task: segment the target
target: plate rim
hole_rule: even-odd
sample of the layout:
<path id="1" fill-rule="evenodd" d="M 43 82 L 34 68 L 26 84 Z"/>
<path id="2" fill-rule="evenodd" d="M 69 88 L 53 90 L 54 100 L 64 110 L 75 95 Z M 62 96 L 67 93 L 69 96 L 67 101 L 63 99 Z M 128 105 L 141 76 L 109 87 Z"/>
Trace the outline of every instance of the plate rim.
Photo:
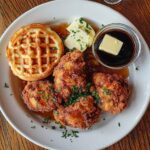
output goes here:
<path id="1" fill-rule="evenodd" d="M 49 149 L 49 148 L 55 150 L 59 150 L 55 148 L 55 149 L 49 146 L 47 146 L 43 144 L 40 142 L 38 142 L 32 138 L 27 135 L 18 128 L 17 127 L 13 121 L 9 118 L 1 106 L 0 104 L 0 110 L 7 121 L 15 130 L 16 131 L 22 136 L 31 142 L 35 144 L 44 148 Z M 116 143 L 122 139 L 126 136 L 135 128 L 142 118 L 148 107 L 150 102 L 150 92 L 149 95 L 149 101 L 148 99 L 146 104 L 145 102 L 145 106 L 144 108 L 138 116 L 138 118 L 134 123 L 134 125 L 130 126 L 130 130 L 121 136 L 117 139 L 116 139 L 110 144 L 106 146 L 101 147 L 102 149 L 112 145 Z M 23 13 L 18 17 L 8 26 L 0 37 L 0 44 L 1 42 L 1 41 L 4 37 L 6 33 L 10 30 L 11 26 L 12 28 L 16 22 L 25 16 L 39 7 L 44 6 L 42 5 L 46 5 L 50 3 L 56 3 L 60 1 L 56 0 L 54 1 L 49 1 L 36 6 L 30 9 Z M 100 5 L 105 8 L 110 10 L 120 15 L 125 19 L 129 21 L 137 30 L 140 34 L 141 37 L 144 42 L 144 45 L 148 48 L 149 52 L 149 57 L 150 55 L 150 51 L 147 43 L 140 32 L 139 31 L 130 20 L 121 13 L 105 5 L 94 1 L 80 0 L 75 0 L 78 1 L 83 1 L 89 3 L 95 3 L 96 5 Z M 65 2 L 70 0 L 61 0 L 61 2 L 63 1 Z"/>

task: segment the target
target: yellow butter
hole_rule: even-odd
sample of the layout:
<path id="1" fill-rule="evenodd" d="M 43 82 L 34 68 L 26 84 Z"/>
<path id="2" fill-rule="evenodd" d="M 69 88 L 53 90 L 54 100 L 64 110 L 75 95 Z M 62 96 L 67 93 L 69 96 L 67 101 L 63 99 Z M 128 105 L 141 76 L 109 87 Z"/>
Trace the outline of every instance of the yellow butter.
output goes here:
<path id="1" fill-rule="evenodd" d="M 114 37 L 110 36 L 111 35 L 106 34 L 103 39 L 100 45 L 99 46 L 99 50 L 103 51 L 110 54 L 117 56 L 119 53 L 122 47 L 123 43 L 123 42 Z"/>

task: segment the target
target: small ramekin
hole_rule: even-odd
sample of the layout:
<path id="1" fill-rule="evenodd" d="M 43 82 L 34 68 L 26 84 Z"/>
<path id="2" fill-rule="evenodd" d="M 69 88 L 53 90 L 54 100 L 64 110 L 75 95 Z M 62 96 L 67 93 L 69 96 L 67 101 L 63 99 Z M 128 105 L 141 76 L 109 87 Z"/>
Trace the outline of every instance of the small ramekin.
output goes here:
<path id="1" fill-rule="evenodd" d="M 135 30 L 128 26 L 124 24 L 118 23 L 111 23 L 113 24 L 109 24 L 103 27 L 97 34 L 92 45 L 92 50 L 93 54 L 98 62 L 104 66 L 111 69 L 121 69 L 130 65 L 137 59 L 140 54 L 141 50 L 141 43 L 139 38 Z M 135 51 L 133 56 L 131 60 L 126 64 L 119 66 L 110 66 L 106 64 L 102 61 L 100 59 L 98 55 L 97 56 L 96 47 L 95 45 L 100 36 L 103 35 L 106 31 L 106 33 L 110 31 L 112 31 L 113 30 L 121 30 L 128 34 L 131 38 L 133 42 L 135 47 Z"/>

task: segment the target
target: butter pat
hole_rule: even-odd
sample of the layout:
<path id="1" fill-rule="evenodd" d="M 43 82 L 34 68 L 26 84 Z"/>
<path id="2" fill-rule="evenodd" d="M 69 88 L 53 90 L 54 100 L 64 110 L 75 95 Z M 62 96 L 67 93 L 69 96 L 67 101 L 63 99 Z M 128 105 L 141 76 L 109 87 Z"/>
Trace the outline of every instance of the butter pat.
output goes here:
<path id="1" fill-rule="evenodd" d="M 95 37 L 95 32 L 91 25 L 88 23 L 82 18 L 75 18 L 73 22 L 68 26 L 67 30 L 71 33 L 73 32 L 71 31 L 75 31 L 79 29 L 80 29 L 86 33 L 86 35 L 88 38 L 87 46 L 90 47 L 92 45 L 94 37 Z"/>
<path id="2" fill-rule="evenodd" d="M 68 27 L 67 29 L 70 33 L 66 39 L 64 43 L 67 48 L 70 49 L 75 49 L 73 48 L 80 50 L 80 51 L 84 51 L 89 47 L 92 45 L 94 37 L 95 37 L 95 32 L 93 28 L 82 18 L 76 18 Z"/>
<path id="3" fill-rule="evenodd" d="M 107 34 L 106 34 L 103 39 L 100 45 L 99 46 L 99 50 L 103 51 L 110 54 L 117 56 L 119 53 L 122 47 L 123 43 L 123 42 Z"/>
<path id="4" fill-rule="evenodd" d="M 64 42 L 65 46 L 69 49 L 71 50 L 76 49 L 80 50 L 81 51 L 85 51 L 87 47 L 88 40 L 89 40 L 87 35 L 86 32 L 82 31 L 84 30 L 79 29 L 77 30 L 75 30 L 71 35 L 70 33 Z"/>

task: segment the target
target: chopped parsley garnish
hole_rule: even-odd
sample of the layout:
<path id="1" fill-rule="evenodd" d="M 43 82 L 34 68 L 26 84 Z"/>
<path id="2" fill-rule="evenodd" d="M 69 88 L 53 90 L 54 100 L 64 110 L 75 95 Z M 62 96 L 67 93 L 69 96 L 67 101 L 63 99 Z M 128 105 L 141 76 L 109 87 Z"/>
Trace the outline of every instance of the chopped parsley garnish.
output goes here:
<path id="1" fill-rule="evenodd" d="M 77 31 L 71 30 L 71 32 L 75 34 L 76 32 Z"/>
<path id="2" fill-rule="evenodd" d="M 85 32 L 88 34 L 91 32 L 87 29 L 85 29 Z"/>
<path id="3" fill-rule="evenodd" d="M 80 90 L 77 86 L 73 86 L 72 88 L 72 92 L 75 93 L 80 93 L 81 92 L 81 88 Z"/>
<path id="4" fill-rule="evenodd" d="M 50 96 L 48 93 L 44 93 L 46 94 L 43 94 L 42 98 L 46 100 L 47 102 L 49 100 Z"/>
<path id="5" fill-rule="evenodd" d="M 62 132 L 62 137 L 66 139 L 66 138 L 71 137 L 79 138 L 77 137 L 79 137 L 78 133 L 80 132 L 73 130 L 70 131 L 66 130 Z"/>
<path id="6" fill-rule="evenodd" d="M 118 124 L 119 128 L 121 125 L 119 121 Z"/>
<path id="7" fill-rule="evenodd" d="M 83 47 L 81 43 L 80 45 L 80 49 L 83 50 Z"/>
<path id="8" fill-rule="evenodd" d="M 50 117 L 47 117 L 43 119 L 42 123 L 50 123 Z"/>
<path id="9" fill-rule="evenodd" d="M 80 132 L 72 130 L 72 137 L 79 137 L 78 134 Z"/>
<path id="10" fill-rule="evenodd" d="M 80 18 L 79 21 L 82 25 L 84 23 L 84 19 L 82 18 Z"/>
<path id="11" fill-rule="evenodd" d="M 90 93 L 90 91 L 91 83 L 89 83 L 91 82 L 87 83 L 86 88 L 86 92 L 89 93 Z"/>
<path id="12" fill-rule="evenodd" d="M 91 30 L 91 28 L 89 24 L 87 22 L 86 24 L 86 28 L 90 30 Z"/>
<path id="13" fill-rule="evenodd" d="M 32 129 L 36 128 L 35 124 L 34 126 L 31 126 Z"/>
<path id="14" fill-rule="evenodd" d="M 88 93 L 82 91 L 82 89 L 76 86 L 73 86 L 72 89 L 72 93 L 68 100 L 64 105 L 64 106 L 68 106 L 72 104 L 73 104 L 78 101 L 80 97 L 85 97 L 89 95 Z"/>
<path id="15" fill-rule="evenodd" d="M 57 47 L 51 47 L 51 50 L 57 50 Z"/>
<path id="16" fill-rule="evenodd" d="M 14 94 L 10 93 L 10 97 L 11 96 Z"/>
<path id="17" fill-rule="evenodd" d="M 62 129 L 66 129 L 66 127 L 60 124 L 59 128 Z"/>
<path id="18" fill-rule="evenodd" d="M 107 119 L 103 118 L 104 121 Z"/>
<path id="19" fill-rule="evenodd" d="M 100 98 L 97 92 L 98 91 L 94 91 L 92 92 L 92 96 L 93 96 L 95 101 L 96 101 L 97 104 L 99 104 Z"/>
<path id="20" fill-rule="evenodd" d="M 82 39 L 77 39 L 78 42 L 82 41 L 80 40 Z"/>
<path id="21" fill-rule="evenodd" d="M 55 114 L 53 115 L 58 115 L 59 113 L 59 112 L 55 110 L 53 113 Z"/>
<path id="22" fill-rule="evenodd" d="M 37 91 L 37 94 L 40 94 L 42 98 L 43 99 L 47 101 L 49 100 L 50 96 L 50 94 L 44 91 Z"/>
<path id="23" fill-rule="evenodd" d="M 86 86 L 86 90 L 85 91 L 81 90 L 83 89 L 76 86 L 73 86 L 72 89 L 72 93 L 69 98 L 67 102 L 65 103 L 64 104 L 65 107 L 71 105 L 75 103 L 79 100 L 80 97 L 83 97 L 92 96 L 96 102 L 98 104 L 100 100 L 98 93 L 95 91 L 92 92 L 90 91 L 91 83 L 88 83 Z"/>
<path id="24" fill-rule="evenodd" d="M 6 82 L 4 85 L 5 88 L 9 88 L 9 86 Z"/>
<path id="25" fill-rule="evenodd" d="M 45 92 L 43 91 L 37 91 L 37 94 L 43 94 Z"/>
<path id="26" fill-rule="evenodd" d="M 107 95 L 111 95 L 112 91 L 109 89 L 105 87 L 102 88 L 104 94 Z"/>

